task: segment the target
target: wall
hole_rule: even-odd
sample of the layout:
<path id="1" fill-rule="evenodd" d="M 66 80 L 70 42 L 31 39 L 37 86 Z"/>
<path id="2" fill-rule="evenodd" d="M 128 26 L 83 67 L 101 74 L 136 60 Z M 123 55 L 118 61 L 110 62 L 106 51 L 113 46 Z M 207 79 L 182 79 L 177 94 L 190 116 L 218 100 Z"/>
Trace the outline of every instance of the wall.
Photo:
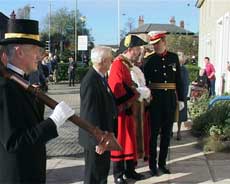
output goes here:
<path id="1" fill-rule="evenodd" d="M 222 77 L 224 77 L 226 81 L 225 86 L 225 91 L 230 92 L 230 72 L 227 72 L 226 65 L 227 61 L 230 61 L 230 4 L 230 0 L 204 0 L 200 8 L 199 36 L 199 66 L 204 67 L 203 57 L 207 56 L 210 57 L 211 61 L 214 65 L 216 69 L 216 90 L 217 94 L 222 94 Z"/>

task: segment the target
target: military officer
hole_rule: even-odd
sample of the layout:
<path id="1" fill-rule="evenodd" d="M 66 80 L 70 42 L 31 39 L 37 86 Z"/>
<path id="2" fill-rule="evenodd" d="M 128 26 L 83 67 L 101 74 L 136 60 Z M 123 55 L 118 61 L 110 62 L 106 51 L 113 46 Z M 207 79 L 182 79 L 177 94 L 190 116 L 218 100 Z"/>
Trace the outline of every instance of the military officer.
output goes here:
<path id="1" fill-rule="evenodd" d="M 166 166 L 166 160 L 168 152 L 168 148 L 170 143 L 170 136 L 175 115 L 175 112 L 177 104 L 177 100 L 179 100 L 179 109 L 183 109 L 184 105 L 182 101 L 183 101 L 183 90 L 181 87 L 182 82 L 180 74 L 180 68 L 178 56 L 174 53 L 168 51 L 166 47 L 166 33 L 161 31 L 156 32 L 149 32 L 150 40 L 150 44 L 152 44 L 154 48 L 155 52 L 146 57 L 144 63 L 145 61 L 144 72 L 145 76 L 148 87 L 151 89 L 152 99 L 150 103 L 150 120 L 151 134 L 150 140 L 149 165 L 150 171 L 152 176 L 157 176 L 159 171 L 164 172 L 162 173 L 170 174 L 170 170 Z M 157 164 L 157 139 L 159 133 L 160 135 L 160 151 Z M 158 163 L 158 169 L 156 168 Z"/>

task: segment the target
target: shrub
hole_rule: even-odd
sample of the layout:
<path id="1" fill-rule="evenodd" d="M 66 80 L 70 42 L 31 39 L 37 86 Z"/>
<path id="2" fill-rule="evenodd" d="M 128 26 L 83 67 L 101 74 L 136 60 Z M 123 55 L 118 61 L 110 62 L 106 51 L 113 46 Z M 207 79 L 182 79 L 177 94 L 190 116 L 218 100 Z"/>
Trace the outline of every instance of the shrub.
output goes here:
<path id="1" fill-rule="evenodd" d="M 224 151 L 225 149 L 224 143 L 223 145 L 222 142 L 218 140 L 214 139 L 210 137 L 209 137 L 205 139 L 203 143 L 204 143 L 204 148 L 202 149 L 206 152 L 212 151 L 217 152 Z"/>
<path id="2" fill-rule="evenodd" d="M 203 95 L 195 100 L 195 101 L 189 103 L 189 112 L 191 119 L 194 119 L 201 114 L 207 111 L 208 109 L 208 105 L 210 98 L 209 99 L 208 94 L 205 94 Z"/>
<path id="3" fill-rule="evenodd" d="M 78 67 L 76 71 L 76 76 L 78 81 L 81 81 L 89 69 L 89 67 L 87 66 L 85 67 Z"/>
<path id="4" fill-rule="evenodd" d="M 58 79 L 59 81 L 68 80 L 68 63 L 59 63 L 58 66 L 59 67 L 58 70 Z M 89 68 L 89 67 L 84 65 L 80 66 L 81 65 L 77 65 L 76 73 L 75 77 L 76 75 L 76 80 L 79 81 L 81 81 L 84 76 L 88 70 Z"/>
<path id="5" fill-rule="evenodd" d="M 195 65 L 185 65 L 188 70 L 189 76 L 189 81 L 191 82 L 196 80 L 199 74 L 199 67 Z"/>
<path id="6" fill-rule="evenodd" d="M 68 68 L 68 64 L 66 63 L 59 63 L 58 66 L 58 79 L 59 81 L 68 80 L 68 72 L 67 74 Z"/>
<path id="7" fill-rule="evenodd" d="M 195 117 L 195 119 L 193 119 L 192 132 L 194 135 L 199 136 L 208 136 L 209 134 L 210 128 L 214 125 L 219 126 L 217 127 L 223 129 L 226 125 L 230 125 L 228 121 L 225 121 L 229 119 L 230 113 L 229 115 L 230 109 L 230 102 L 226 101 L 225 102 L 221 102 L 217 103 L 214 107 L 209 110 L 204 111 Z"/>

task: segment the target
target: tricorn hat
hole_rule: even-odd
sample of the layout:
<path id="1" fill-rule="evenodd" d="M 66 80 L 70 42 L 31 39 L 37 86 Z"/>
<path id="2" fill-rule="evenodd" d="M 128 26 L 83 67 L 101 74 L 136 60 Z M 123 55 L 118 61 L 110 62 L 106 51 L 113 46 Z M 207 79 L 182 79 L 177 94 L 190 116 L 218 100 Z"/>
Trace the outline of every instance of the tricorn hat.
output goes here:
<path id="1" fill-rule="evenodd" d="M 5 35 L 4 39 L 0 40 L 0 45 L 17 44 L 29 44 L 36 45 L 42 47 L 46 46 L 40 41 L 40 40 L 38 28 L 38 21 L 34 20 L 22 19 L 9 19 L 7 25 L 7 31 L 5 34 Z"/>
<path id="2" fill-rule="evenodd" d="M 129 48 L 140 46 L 145 45 L 148 43 L 146 42 L 142 39 L 139 37 L 138 36 L 129 34 L 130 35 L 128 35 L 124 38 L 121 40 L 119 48 L 117 52 L 117 55 L 122 53 Z"/>
<path id="3" fill-rule="evenodd" d="M 155 44 L 161 40 L 162 37 L 163 39 L 166 35 L 166 32 L 164 31 L 151 31 L 148 33 L 149 37 L 149 41 L 150 39 L 149 44 Z"/>

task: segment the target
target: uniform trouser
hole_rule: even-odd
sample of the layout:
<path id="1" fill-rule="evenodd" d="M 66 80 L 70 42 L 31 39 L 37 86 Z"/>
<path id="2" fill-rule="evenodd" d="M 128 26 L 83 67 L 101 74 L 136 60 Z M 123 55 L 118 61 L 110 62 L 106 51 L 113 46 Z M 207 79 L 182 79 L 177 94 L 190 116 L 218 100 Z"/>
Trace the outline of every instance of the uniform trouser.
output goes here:
<path id="1" fill-rule="evenodd" d="M 126 172 L 131 173 L 135 170 L 135 161 L 133 160 L 125 160 L 127 161 L 123 161 L 113 162 L 113 174 L 115 179 L 116 179 L 120 177 L 122 177 L 122 175 L 126 173 Z"/>
<path id="2" fill-rule="evenodd" d="M 95 149 L 86 149 L 85 152 L 85 169 L 84 184 L 105 184 L 107 183 L 107 179 L 110 167 L 110 152 L 108 151 L 105 152 L 101 155 L 97 154 L 95 151 Z"/>
<path id="3" fill-rule="evenodd" d="M 160 151 L 158 159 L 158 165 L 161 166 L 165 166 L 166 164 L 166 160 L 168 152 L 168 148 L 170 143 L 170 137 L 173 123 L 175 115 L 175 110 L 168 110 L 166 106 L 164 107 L 150 110 L 150 124 L 151 128 L 149 150 L 150 151 L 149 156 L 149 165 L 150 169 L 155 168 L 157 163 L 157 141 L 159 133 L 160 135 Z"/>

